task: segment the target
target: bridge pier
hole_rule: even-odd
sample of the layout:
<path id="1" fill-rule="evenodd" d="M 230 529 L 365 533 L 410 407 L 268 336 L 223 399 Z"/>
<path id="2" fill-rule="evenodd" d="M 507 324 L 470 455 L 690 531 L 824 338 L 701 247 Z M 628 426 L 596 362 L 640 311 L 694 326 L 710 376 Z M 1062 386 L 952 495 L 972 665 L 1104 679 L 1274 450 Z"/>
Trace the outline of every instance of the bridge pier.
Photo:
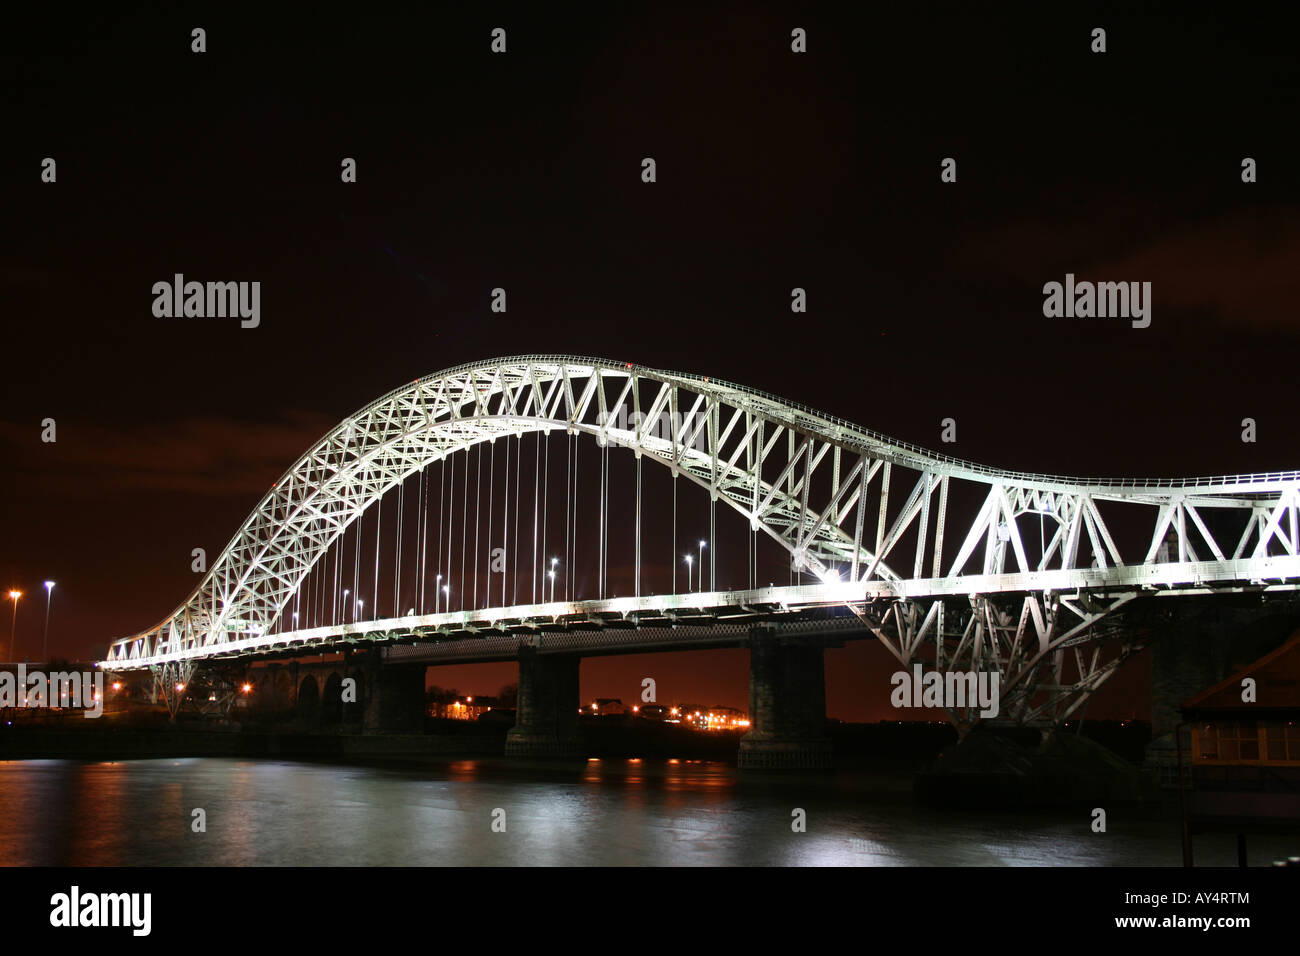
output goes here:
<path id="1" fill-rule="evenodd" d="M 825 734 L 825 694 L 824 647 L 819 644 L 795 643 L 783 644 L 769 631 L 754 628 L 750 637 L 750 714 L 753 728 L 740 741 L 738 766 L 743 769 L 829 769 L 832 765 L 832 747 Z"/>
<path id="2" fill-rule="evenodd" d="M 584 755 L 583 742 L 578 726 L 580 657 L 576 655 L 539 655 L 534 648 L 521 648 L 519 656 L 518 698 L 515 725 L 506 735 L 505 754 L 509 756 L 578 757 Z"/>
<path id="3" fill-rule="evenodd" d="M 362 731 L 367 734 L 380 733 L 423 733 L 426 710 L 426 697 L 425 682 L 427 666 L 423 664 L 383 664 L 377 649 L 368 654 L 363 669 L 365 680 Z"/>

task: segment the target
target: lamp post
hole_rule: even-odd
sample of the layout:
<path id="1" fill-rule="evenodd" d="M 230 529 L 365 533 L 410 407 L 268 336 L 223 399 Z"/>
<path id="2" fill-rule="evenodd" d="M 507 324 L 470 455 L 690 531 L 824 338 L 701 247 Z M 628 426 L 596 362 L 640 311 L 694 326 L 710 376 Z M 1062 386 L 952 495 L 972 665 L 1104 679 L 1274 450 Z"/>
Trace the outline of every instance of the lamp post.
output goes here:
<path id="1" fill-rule="evenodd" d="M 706 545 L 706 541 L 702 540 L 699 543 L 700 555 L 699 559 L 701 568 L 700 587 L 701 594 L 703 591 L 703 580 L 704 574 L 703 555 L 702 553 Z"/>
<path id="2" fill-rule="evenodd" d="M 693 589 L 692 584 L 692 572 L 693 556 L 689 555 L 685 555 L 685 560 L 688 570 L 688 585 L 687 592 L 689 593 Z"/>
<path id="3" fill-rule="evenodd" d="M 441 585 L 442 575 L 443 574 L 439 573 L 436 576 L 437 583 L 435 587 L 435 614 L 439 613 L 439 606 L 443 589 Z"/>
<path id="4" fill-rule="evenodd" d="M 449 585 L 443 585 L 442 591 L 445 597 L 446 611 L 449 612 L 450 610 L 450 604 Z"/>
<path id="5" fill-rule="evenodd" d="M 551 569 L 548 573 L 551 585 L 551 602 L 554 602 L 555 581 L 556 573 L 554 569 Z"/>
<path id="6" fill-rule="evenodd" d="M 346 624 L 346 615 L 347 599 L 350 593 L 350 589 L 345 588 L 342 593 L 341 612 L 342 621 L 339 623 Z"/>
<path id="7" fill-rule="evenodd" d="M 52 592 L 55 582 L 50 580 L 45 580 L 44 585 L 47 591 L 47 612 L 45 617 L 45 621 L 43 643 L 43 662 L 47 664 L 49 660 L 48 653 L 48 636 L 51 604 L 52 600 Z"/>
<path id="8" fill-rule="evenodd" d="M 18 602 L 22 595 L 21 590 L 13 589 L 8 592 L 9 597 L 13 602 L 13 616 L 11 626 L 11 638 L 9 656 L 12 660 L 14 653 L 14 645 L 16 629 L 16 615 L 18 606 Z"/>

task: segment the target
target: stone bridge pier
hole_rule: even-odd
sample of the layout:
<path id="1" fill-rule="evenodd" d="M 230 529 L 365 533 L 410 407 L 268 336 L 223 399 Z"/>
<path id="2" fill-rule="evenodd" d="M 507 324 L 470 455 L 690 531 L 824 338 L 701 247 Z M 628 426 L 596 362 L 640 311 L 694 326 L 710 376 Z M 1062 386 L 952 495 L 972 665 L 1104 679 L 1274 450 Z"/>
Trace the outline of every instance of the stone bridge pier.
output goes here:
<path id="1" fill-rule="evenodd" d="M 368 652 L 363 669 L 366 684 L 363 700 L 364 713 L 362 724 L 363 733 L 393 733 L 418 734 L 423 732 L 427 706 L 425 685 L 427 665 L 421 663 L 399 664 L 383 664 L 379 648 Z"/>
<path id="2" fill-rule="evenodd" d="M 515 725 L 507 734 L 505 752 L 507 756 L 579 757 L 584 755 L 583 741 L 578 725 L 580 656 L 567 654 L 540 655 L 535 648 L 525 647 L 519 651 L 518 696 Z"/>
<path id="3" fill-rule="evenodd" d="M 750 717 L 753 728 L 740 741 L 738 764 L 741 769 L 829 769 L 832 765 L 832 747 L 825 731 L 825 693 L 824 646 L 811 637 L 781 639 L 766 629 L 756 628 L 750 634 Z"/>

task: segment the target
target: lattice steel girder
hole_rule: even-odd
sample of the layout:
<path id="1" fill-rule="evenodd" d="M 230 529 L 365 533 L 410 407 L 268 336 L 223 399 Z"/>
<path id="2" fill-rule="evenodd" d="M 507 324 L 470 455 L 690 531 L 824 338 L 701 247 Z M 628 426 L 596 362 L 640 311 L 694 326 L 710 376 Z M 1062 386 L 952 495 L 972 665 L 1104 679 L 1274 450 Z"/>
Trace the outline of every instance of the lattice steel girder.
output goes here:
<path id="1" fill-rule="evenodd" d="M 847 599 L 939 593 L 994 593 L 1000 590 L 1231 584 L 1295 580 L 1300 472 L 1167 480 L 1075 478 L 998 470 L 930 452 L 780 398 L 706 377 L 576 356 L 531 355 L 459 366 L 398 388 L 350 416 L 315 443 L 269 490 L 187 600 L 154 628 L 112 643 L 107 662 L 210 657 L 211 648 L 268 634 L 313 565 L 359 516 L 387 491 L 432 462 L 500 437 L 561 430 L 629 448 L 693 481 L 785 548 L 799 565 L 830 581 L 849 574 Z M 1151 529 L 1147 559 L 1124 561 L 1101 506 L 1127 509 Z M 958 485 L 984 488 L 978 513 L 950 512 Z M 911 536 L 910 577 L 903 577 L 888 559 Z M 944 578 L 939 578 L 945 536 L 963 541 Z M 1024 533 L 1035 523 L 1044 539 L 1041 553 L 1031 552 Z M 867 514 L 868 498 L 876 499 L 874 535 Z M 891 481 L 907 491 L 905 500 L 891 499 Z M 1080 544 L 1091 553 L 1080 563 Z"/>
<path id="2" fill-rule="evenodd" d="M 942 597 L 930 600 L 881 600 L 850 606 L 904 669 L 920 662 L 941 673 L 996 673 L 999 678 L 999 719 L 1027 725 L 1058 725 L 1084 703 L 1121 664 L 1144 646 L 1141 633 L 1122 632 L 1114 615 L 1140 596 L 1140 591 L 1106 595 L 1079 595 L 1075 601 L 1049 591 L 1029 594 L 971 595 L 964 600 Z M 949 719 L 963 734 L 980 721 L 979 707 L 973 704 L 948 710 Z M 1064 682 L 1066 657 L 1073 663 L 1073 681 Z"/>

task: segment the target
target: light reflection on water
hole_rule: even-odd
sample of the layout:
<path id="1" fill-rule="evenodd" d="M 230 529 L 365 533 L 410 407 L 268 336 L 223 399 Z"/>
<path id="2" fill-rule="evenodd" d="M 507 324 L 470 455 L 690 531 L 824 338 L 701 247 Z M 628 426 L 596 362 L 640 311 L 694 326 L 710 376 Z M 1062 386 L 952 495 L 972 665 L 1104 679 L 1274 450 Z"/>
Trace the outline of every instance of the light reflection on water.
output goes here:
<path id="1" fill-rule="evenodd" d="M 190 758 L 100 762 L 41 760 L 0 762 L 0 862 L 11 865 L 840 865 L 913 866 L 946 865 L 1177 865 L 1181 862 L 1176 823 L 1111 814 L 1109 833 L 1092 834 L 1086 812 L 994 814 L 921 808 L 911 804 L 905 779 L 845 774 L 813 776 L 746 776 L 727 764 L 705 761 L 596 759 L 564 765 L 530 764 L 497 759 L 455 760 L 411 770 L 285 761 Z M 1236 847 L 1230 834 L 1197 836 L 1197 865 L 1234 865 Z M 1265 865 L 1288 848 L 1254 840 L 1251 865 Z M 792 810 L 806 810 L 807 832 L 792 832 Z M 206 833 L 191 831 L 193 809 L 206 811 Z M 492 832 L 493 810 L 506 812 L 506 833 Z"/>

